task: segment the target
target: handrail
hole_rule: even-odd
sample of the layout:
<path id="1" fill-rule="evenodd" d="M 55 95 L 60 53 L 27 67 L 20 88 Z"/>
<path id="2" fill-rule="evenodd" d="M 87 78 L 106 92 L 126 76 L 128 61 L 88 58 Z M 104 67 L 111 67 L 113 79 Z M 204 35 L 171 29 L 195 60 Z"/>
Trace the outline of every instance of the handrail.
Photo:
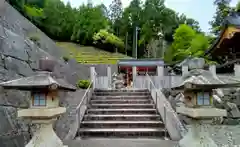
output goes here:
<path id="1" fill-rule="evenodd" d="M 76 110 L 80 108 L 86 97 L 88 92 L 90 91 L 91 87 L 92 87 L 95 80 L 96 79 L 92 79 L 94 80 L 91 80 L 90 84 L 84 94 L 82 98 L 82 99 L 79 104 L 76 108 Z M 94 77 L 97 75 L 96 71 L 94 71 L 94 75 L 96 75 Z"/>
<path id="2" fill-rule="evenodd" d="M 79 128 L 80 122 L 81 120 L 81 113 L 83 113 L 82 115 L 84 115 L 86 109 L 86 108 L 83 107 L 85 110 L 81 111 L 83 110 L 80 110 L 84 104 L 86 101 L 86 105 L 88 101 L 87 99 L 89 98 L 89 93 L 91 92 L 91 88 L 94 88 L 94 84 L 97 73 L 94 70 L 94 76 L 90 83 L 90 84 L 86 90 L 80 102 L 77 106 L 75 110 L 74 109 L 74 113 L 76 113 L 76 123 L 74 124 L 77 124 L 70 127 L 75 127 Z M 73 137 L 76 135 L 71 133 L 70 132 L 71 129 L 70 129 L 67 135 L 66 137 L 65 135 L 65 139 L 70 139 L 68 138 Z M 72 135 L 74 136 L 71 136 Z"/>
<path id="3" fill-rule="evenodd" d="M 162 99 L 164 103 L 163 105 L 164 109 L 164 113 L 165 117 L 164 115 L 165 122 L 166 124 L 166 110 L 172 114 L 174 118 L 174 121 L 176 121 L 176 125 L 178 125 L 176 127 L 180 130 L 180 134 L 182 138 L 183 137 L 187 131 L 187 129 L 181 122 L 176 114 L 176 113 L 171 106 L 171 105 L 166 99 Z M 163 94 L 160 89 L 156 88 L 156 87 L 152 80 L 148 74 L 146 74 L 147 78 L 150 83 L 147 88 L 148 89 L 151 91 L 151 84 L 154 90 L 155 89 L 157 90 L 156 92 L 160 95 L 162 94 L 163 96 Z M 157 99 L 158 99 L 156 96 L 156 106 L 157 104 Z"/>
<path id="4" fill-rule="evenodd" d="M 80 110 L 84 102 L 88 97 L 88 93 L 92 90 L 90 90 L 93 84 L 93 80 L 94 81 L 93 79 L 90 84 L 84 94 L 81 101 L 80 102 L 77 106 L 75 110 L 72 112 L 75 116 L 76 117 L 76 121 L 75 125 L 70 126 L 72 127 L 72 128 L 77 127 L 78 130 L 80 123 L 81 119 L 80 121 L 81 113 L 80 115 L 81 111 L 82 110 Z M 71 130 L 73 129 L 70 129 L 69 131 L 67 135 L 66 137 L 65 135 L 65 139 L 74 139 L 69 137 L 71 137 L 72 134 L 74 138 L 75 136 L 76 135 L 71 133 Z M 75 114 L 76 112 L 76 116 Z"/>
<path id="5" fill-rule="evenodd" d="M 90 84 L 84 94 L 81 101 L 80 102 L 76 108 L 76 110 L 80 108 L 86 97 L 88 92 L 89 92 L 91 87 L 93 84 L 93 79 Z"/>

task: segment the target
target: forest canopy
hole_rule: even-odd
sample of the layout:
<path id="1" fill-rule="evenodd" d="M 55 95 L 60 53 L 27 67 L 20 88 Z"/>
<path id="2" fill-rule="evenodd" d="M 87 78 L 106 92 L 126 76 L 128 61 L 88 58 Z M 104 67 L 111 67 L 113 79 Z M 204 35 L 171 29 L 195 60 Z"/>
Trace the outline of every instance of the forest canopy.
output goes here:
<path id="1" fill-rule="evenodd" d="M 144 4 L 141 0 L 132 0 L 129 6 L 124 8 L 123 7 L 121 0 L 113 0 L 110 6 L 106 6 L 103 4 L 99 5 L 87 4 L 83 4 L 77 8 L 73 8 L 70 3 L 65 4 L 59 0 L 8 0 L 10 4 L 16 8 L 20 12 L 50 37 L 55 40 L 73 42 L 83 45 L 89 45 L 97 47 L 107 51 L 114 52 L 115 51 L 128 54 L 130 56 L 134 56 L 136 45 L 138 49 L 137 54 L 137 58 L 161 58 L 170 63 L 182 60 L 187 57 L 191 56 L 196 57 L 204 57 L 204 53 L 212 42 L 214 37 L 205 35 L 201 30 L 198 22 L 192 18 L 189 18 L 185 15 L 177 12 L 165 6 L 164 0 L 145 0 Z M 234 8 L 230 7 L 229 4 L 232 0 L 215 0 L 213 5 L 216 5 L 216 12 L 212 20 L 209 22 L 212 27 L 212 32 L 214 35 L 218 35 L 224 19 L 232 10 L 239 11 L 240 3 Z"/>

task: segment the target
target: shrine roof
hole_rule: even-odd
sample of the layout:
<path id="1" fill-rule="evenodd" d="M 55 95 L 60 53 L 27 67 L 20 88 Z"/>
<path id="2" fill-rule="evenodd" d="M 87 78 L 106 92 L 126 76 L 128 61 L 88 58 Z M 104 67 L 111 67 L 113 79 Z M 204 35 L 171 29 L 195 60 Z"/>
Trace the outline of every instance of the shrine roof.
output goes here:
<path id="1" fill-rule="evenodd" d="M 212 44 L 209 48 L 205 53 L 205 55 L 207 55 L 211 53 L 217 46 L 224 34 L 226 30 L 229 26 L 235 26 L 236 28 L 240 28 L 240 12 L 234 12 L 230 13 L 230 15 L 226 17 L 223 24 L 222 23 L 223 28 L 220 33 Z"/>
<path id="2" fill-rule="evenodd" d="M 160 59 L 122 59 L 118 61 L 118 66 L 164 66 L 164 61 Z"/>
<path id="3" fill-rule="evenodd" d="M 59 90 L 75 91 L 76 89 L 77 88 L 68 83 L 62 79 L 58 79 L 51 76 L 51 73 L 47 72 L 40 72 L 39 74 L 28 77 L 25 77 L 0 83 L 0 86 L 4 87 L 2 88 L 11 89 L 26 90 L 30 90 L 47 88 L 53 84 L 55 84 L 57 85 Z"/>

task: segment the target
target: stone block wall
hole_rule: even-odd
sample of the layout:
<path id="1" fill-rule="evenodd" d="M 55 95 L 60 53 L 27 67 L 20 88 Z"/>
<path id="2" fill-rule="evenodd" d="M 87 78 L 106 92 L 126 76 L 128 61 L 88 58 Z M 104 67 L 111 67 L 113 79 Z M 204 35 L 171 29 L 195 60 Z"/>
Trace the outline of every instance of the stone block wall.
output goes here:
<path id="1" fill-rule="evenodd" d="M 38 60 L 42 57 L 47 57 L 57 59 L 58 64 L 55 68 L 54 72 L 58 77 L 62 77 L 70 83 L 75 85 L 77 80 L 81 79 L 85 79 L 89 77 L 88 70 L 90 69 L 86 66 L 79 66 L 75 60 L 71 60 L 67 63 L 61 60 L 62 55 L 62 50 L 56 46 L 54 42 L 19 13 L 7 3 L 2 3 L 3 0 L 0 0 L 0 4 L 1 8 L 0 13 L 0 82 L 33 75 L 38 71 Z M 27 121 L 17 117 L 17 108 L 28 108 L 29 93 L 12 90 L 2 90 L 1 88 L 0 93 L 0 147 L 23 147 L 29 140 L 35 127 Z M 61 95 L 61 105 L 67 107 L 67 113 L 60 117 L 54 126 L 57 133 L 62 140 L 70 133 L 75 133 L 77 128 L 72 128 L 70 127 L 76 118 L 73 113 L 76 103 L 79 103 L 84 92 L 84 90 L 76 95 L 72 93 L 66 93 Z M 39 38 L 39 44 L 36 44 L 29 39 L 30 35 L 37 35 Z"/>

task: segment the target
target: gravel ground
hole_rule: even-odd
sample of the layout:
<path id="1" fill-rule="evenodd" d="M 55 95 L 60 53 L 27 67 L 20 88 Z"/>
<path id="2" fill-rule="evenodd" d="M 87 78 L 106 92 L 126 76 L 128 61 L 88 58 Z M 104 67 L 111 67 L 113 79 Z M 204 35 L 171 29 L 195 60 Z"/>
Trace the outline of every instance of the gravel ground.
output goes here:
<path id="1" fill-rule="evenodd" d="M 86 140 L 81 140 L 67 141 L 64 143 L 70 147 L 172 147 L 176 146 L 177 142 L 170 141 L 166 140 L 154 139 L 90 139 Z"/>
<path id="2" fill-rule="evenodd" d="M 210 135 L 215 142 L 218 146 L 219 147 L 240 147 L 240 126 L 238 125 L 232 126 L 220 125 L 216 126 L 210 125 L 206 127 Z M 190 126 L 186 126 L 189 128 L 190 128 Z"/>

